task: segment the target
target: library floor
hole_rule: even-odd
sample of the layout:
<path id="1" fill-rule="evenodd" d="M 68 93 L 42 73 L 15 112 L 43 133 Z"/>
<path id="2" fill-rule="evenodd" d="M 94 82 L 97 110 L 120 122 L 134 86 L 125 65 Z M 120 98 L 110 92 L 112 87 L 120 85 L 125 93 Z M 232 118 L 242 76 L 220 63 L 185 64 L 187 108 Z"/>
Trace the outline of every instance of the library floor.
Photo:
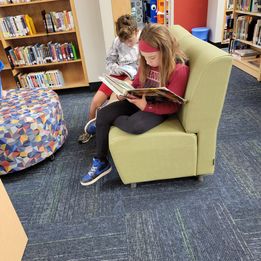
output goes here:
<path id="1" fill-rule="evenodd" d="M 218 260 L 261 260 L 261 178 L 261 85 L 252 77 L 237 69 L 233 68 L 218 133 L 216 165 L 215 175 L 204 178 L 204 183 L 198 183 L 194 178 L 188 178 L 139 184 L 135 190 L 122 184 L 115 169 L 112 173 L 90 187 L 81 187 L 79 179 L 85 173 L 94 153 L 95 140 L 83 145 L 77 144 L 77 138 L 82 132 L 93 93 L 81 88 L 59 92 L 69 135 L 63 147 L 57 152 L 55 162 L 47 160 L 22 172 L 2 177 L 5 186 L 28 235 L 29 240 L 23 260 L 132 260 L 152 261 L 195 260 L 209 261 Z"/>

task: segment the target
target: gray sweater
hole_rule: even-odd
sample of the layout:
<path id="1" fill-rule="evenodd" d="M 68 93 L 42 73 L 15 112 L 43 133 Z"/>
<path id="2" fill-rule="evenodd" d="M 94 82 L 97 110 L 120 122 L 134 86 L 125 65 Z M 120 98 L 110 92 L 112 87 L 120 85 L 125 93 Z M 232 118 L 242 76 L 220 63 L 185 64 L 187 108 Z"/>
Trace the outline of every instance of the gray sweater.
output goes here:
<path id="1" fill-rule="evenodd" d="M 123 74 L 122 66 L 126 66 L 127 65 L 133 67 L 133 69 L 137 71 L 138 65 L 139 50 L 138 49 L 138 43 L 133 46 L 134 47 L 129 47 L 125 44 L 119 40 L 119 37 L 116 37 L 113 42 L 111 47 L 107 54 L 106 61 L 106 70 L 108 74 L 119 75 Z"/>

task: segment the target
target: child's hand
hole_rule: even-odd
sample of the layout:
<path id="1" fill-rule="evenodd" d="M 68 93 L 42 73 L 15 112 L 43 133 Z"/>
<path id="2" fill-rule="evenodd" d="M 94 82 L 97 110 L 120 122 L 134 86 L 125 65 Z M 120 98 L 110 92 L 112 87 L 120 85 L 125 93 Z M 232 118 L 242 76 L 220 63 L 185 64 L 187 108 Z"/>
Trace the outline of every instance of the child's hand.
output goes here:
<path id="1" fill-rule="evenodd" d="M 129 99 L 137 99 L 138 97 L 131 94 L 127 94 L 126 98 Z"/>
<path id="2" fill-rule="evenodd" d="M 126 97 L 121 95 L 116 95 L 117 99 L 120 101 L 124 100 L 125 98 L 126 100 Z"/>
<path id="3" fill-rule="evenodd" d="M 147 102 L 144 94 L 142 97 L 143 98 L 138 98 L 134 96 L 133 97 L 135 98 L 127 98 L 127 100 L 131 103 L 135 105 L 142 111 L 144 110 L 147 104 Z"/>

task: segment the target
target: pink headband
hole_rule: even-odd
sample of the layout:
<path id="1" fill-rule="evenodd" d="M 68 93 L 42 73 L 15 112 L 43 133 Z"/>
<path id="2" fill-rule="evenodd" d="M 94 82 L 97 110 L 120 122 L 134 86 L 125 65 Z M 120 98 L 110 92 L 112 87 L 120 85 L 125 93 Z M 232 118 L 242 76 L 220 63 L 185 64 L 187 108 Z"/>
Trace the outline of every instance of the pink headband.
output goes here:
<path id="1" fill-rule="evenodd" d="M 139 50 L 143 52 L 155 52 L 159 51 L 159 48 L 156 48 L 152 46 L 143 40 L 140 40 L 139 43 Z"/>

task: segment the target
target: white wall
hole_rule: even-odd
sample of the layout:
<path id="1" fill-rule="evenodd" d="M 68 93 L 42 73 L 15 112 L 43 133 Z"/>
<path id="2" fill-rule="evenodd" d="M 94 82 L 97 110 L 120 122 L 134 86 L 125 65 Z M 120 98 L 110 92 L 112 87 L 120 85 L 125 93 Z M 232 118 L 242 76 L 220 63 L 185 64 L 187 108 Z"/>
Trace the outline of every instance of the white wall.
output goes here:
<path id="1" fill-rule="evenodd" d="M 101 16 L 101 21 L 103 30 L 105 47 L 106 53 L 109 49 L 110 48 L 115 36 L 114 33 L 113 17 L 112 12 L 112 5 L 111 1 L 107 0 L 99 0 Z"/>
<path id="2" fill-rule="evenodd" d="M 89 82 L 96 82 L 100 80 L 97 78 L 105 72 L 105 61 L 106 53 L 110 47 L 114 37 L 114 31 L 112 13 L 111 0 L 75 0 L 75 4 L 77 16 L 84 54 Z M 221 42 L 224 13 L 224 6 L 225 0 L 208 0 L 208 5 L 207 26 L 211 28 L 210 39 L 213 43 Z"/>
<path id="3" fill-rule="evenodd" d="M 209 40 L 214 43 L 221 42 L 222 38 L 222 30 L 224 18 L 224 12 L 225 0 L 208 0 L 208 6 L 207 23 L 207 27 L 211 28 L 210 33 Z"/>
<path id="4" fill-rule="evenodd" d="M 75 0 L 75 4 L 77 16 L 82 43 L 85 59 L 87 69 L 87 73 L 89 82 L 95 82 L 99 81 L 98 77 L 105 72 L 105 59 L 106 53 L 103 32 L 103 28 L 101 18 L 101 13 L 100 8 L 99 1 L 95 0 Z M 109 0 L 106 1 L 110 2 Z"/>

